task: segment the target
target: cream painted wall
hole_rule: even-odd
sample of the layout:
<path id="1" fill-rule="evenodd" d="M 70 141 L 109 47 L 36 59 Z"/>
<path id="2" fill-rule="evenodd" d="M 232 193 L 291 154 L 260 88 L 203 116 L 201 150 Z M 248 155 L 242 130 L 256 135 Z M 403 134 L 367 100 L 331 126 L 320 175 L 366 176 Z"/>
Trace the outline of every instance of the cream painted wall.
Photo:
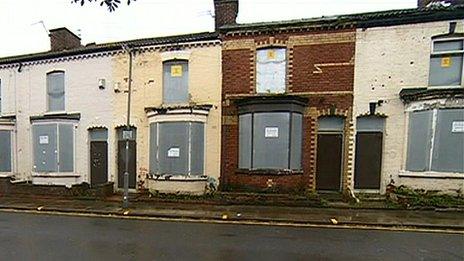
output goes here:
<path id="1" fill-rule="evenodd" d="M 75 160 L 74 177 L 64 178 L 59 175 L 43 178 L 36 178 L 36 183 L 70 185 L 75 183 L 90 182 L 89 150 L 88 127 L 103 126 L 109 129 L 109 156 L 112 157 L 115 150 L 111 145 L 114 138 L 112 124 L 112 108 L 113 92 L 111 80 L 112 70 L 110 57 L 105 57 L 79 59 L 64 61 L 47 61 L 46 63 L 23 65 L 19 73 L 18 67 L 10 68 L 0 68 L 0 79 L 2 79 L 2 87 L 6 89 L 5 108 L 4 113 L 16 115 L 16 144 L 15 153 L 16 157 L 15 176 L 20 179 L 31 179 L 33 165 L 31 123 L 30 116 L 43 115 L 46 111 L 46 73 L 55 70 L 65 70 L 65 108 L 67 113 L 81 113 L 81 118 L 75 129 Z M 107 88 L 103 90 L 98 89 L 98 82 L 101 78 L 106 79 Z M 111 181 L 116 166 L 109 161 L 109 175 Z"/>
<path id="2" fill-rule="evenodd" d="M 175 57 L 189 59 L 189 82 L 190 104 L 209 104 L 213 105 L 208 115 L 205 127 L 206 137 L 205 174 L 218 180 L 220 171 L 221 111 L 221 44 L 217 44 L 200 47 L 185 47 L 179 52 L 175 53 L 156 50 L 147 50 L 137 53 L 133 61 L 133 69 L 131 123 L 137 127 L 137 182 L 143 183 L 149 170 L 149 125 L 145 107 L 162 107 L 163 87 L 162 77 L 163 69 L 163 60 Z M 113 58 L 114 77 L 114 87 L 121 91 L 115 93 L 115 107 L 113 117 L 115 126 L 124 126 L 126 122 L 128 75 L 128 53 L 121 53 Z"/>
<path id="3" fill-rule="evenodd" d="M 386 186 L 393 179 L 396 185 L 404 184 L 429 190 L 441 189 L 452 192 L 460 188 L 464 191 L 464 179 L 439 179 L 411 178 L 399 178 L 399 172 L 404 169 L 406 148 L 406 134 L 407 122 L 404 103 L 399 99 L 399 93 L 403 88 L 418 87 L 426 87 L 428 83 L 429 66 L 432 36 L 448 33 L 450 21 L 414 24 L 386 27 L 379 27 L 357 30 L 356 43 L 354 93 L 354 109 L 353 118 L 369 112 L 369 102 L 382 100 L 386 102 L 377 108 L 377 113 L 387 115 L 384 141 L 381 186 L 380 193 L 385 193 Z M 456 32 L 464 33 L 464 25 L 463 21 L 458 21 Z M 354 120 L 355 127 L 356 129 L 356 120 Z"/>

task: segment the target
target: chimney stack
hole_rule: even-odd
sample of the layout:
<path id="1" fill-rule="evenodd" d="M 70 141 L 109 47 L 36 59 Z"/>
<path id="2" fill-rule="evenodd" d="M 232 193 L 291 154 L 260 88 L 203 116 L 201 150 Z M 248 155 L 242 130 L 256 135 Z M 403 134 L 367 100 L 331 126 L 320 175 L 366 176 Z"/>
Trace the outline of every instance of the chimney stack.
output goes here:
<path id="1" fill-rule="evenodd" d="M 239 0 L 214 0 L 215 16 L 215 28 L 217 32 L 220 27 L 221 27 L 225 25 L 231 25 L 236 24 L 236 19 L 238 15 L 239 7 Z"/>
<path id="2" fill-rule="evenodd" d="M 418 5 L 417 3 L 418 8 L 422 8 L 426 7 L 431 3 L 444 3 L 454 5 L 462 5 L 464 4 L 464 0 L 418 0 Z"/>
<path id="3" fill-rule="evenodd" d="M 68 50 L 76 48 L 81 47 L 81 39 L 76 35 L 68 29 L 64 27 L 60 28 L 52 29 L 49 32 L 51 51 L 57 51 Z"/>

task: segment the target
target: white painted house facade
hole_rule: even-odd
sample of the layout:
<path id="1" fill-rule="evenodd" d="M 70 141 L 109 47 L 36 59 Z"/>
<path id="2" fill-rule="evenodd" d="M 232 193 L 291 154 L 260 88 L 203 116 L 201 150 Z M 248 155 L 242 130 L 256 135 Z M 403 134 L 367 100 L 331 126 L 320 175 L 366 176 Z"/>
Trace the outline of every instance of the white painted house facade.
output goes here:
<path id="1" fill-rule="evenodd" d="M 385 193 L 388 183 L 397 186 L 404 185 L 412 188 L 456 194 L 464 192 L 464 91 L 463 84 L 464 24 L 462 19 L 454 19 L 449 16 L 448 20 L 413 23 L 388 26 L 357 28 L 356 44 L 353 123 L 356 131 L 355 149 L 354 190 L 359 191 Z M 367 168 L 366 160 L 374 163 L 375 167 Z M 366 154 L 367 148 L 374 152 Z"/>
<path id="2" fill-rule="evenodd" d="M 115 164 L 112 146 L 114 137 L 106 132 L 112 124 L 112 89 L 110 88 L 112 71 L 111 58 L 108 53 L 92 52 L 66 55 L 69 42 L 66 36 L 80 42 L 79 38 L 64 28 L 51 31 L 50 37 L 63 38 L 65 46 L 57 46 L 52 39 L 52 52 L 14 57 L 2 59 L 0 66 L 1 96 L 0 127 L 1 149 L 0 172 L 2 176 L 14 176 L 15 179 L 31 181 L 35 184 L 70 186 L 84 182 L 91 183 L 91 164 L 100 164 L 91 160 L 90 149 L 90 142 L 95 139 L 106 142 L 108 148 L 105 162 L 108 175 L 114 174 Z M 106 183 L 112 177 L 103 177 Z M 85 49 L 78 44 L 77 48 Z M 77 47 L 72 45 L 69 49 Z"/>

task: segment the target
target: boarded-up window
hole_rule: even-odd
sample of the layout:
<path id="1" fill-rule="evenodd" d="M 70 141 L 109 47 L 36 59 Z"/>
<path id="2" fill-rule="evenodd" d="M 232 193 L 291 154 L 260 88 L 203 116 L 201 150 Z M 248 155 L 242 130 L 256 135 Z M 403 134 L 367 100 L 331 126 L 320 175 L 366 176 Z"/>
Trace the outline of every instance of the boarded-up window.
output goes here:
<path id="1" fill-rule="evenodd" d="M 286 49 L 282 48 L 271 48 L 265 49 L 257 50 L 257 60 L 256 69 L 257 73 L 256 78 L 256 87 L 257 93 L 284 93 L 286 90 Z"/>
<path id="2" fill-rule="evenodd" d="M 11 136 L 12 132 L 8 130 L 0 130 L 0 172 L 11 172 L 12 170 L 12 141 Z"/>
<path id="3" fill-rule="evenodd" d="M 409 120 L 408 143 L 408 152 L 406 165 L 406 169 L 412 171 L 429 171 L 452 172 L 464 172 L 464 134 L 464 109 L 439 109 L 437 110 L 431 110 L 419 111 L 410 113 Z"/>
<path id="4" fill-rule="evenodd" d="M 65 73 L 61 71 L 52 72 L 47 74 L 47 89 L 48 107 L 48 111 L 65 111 Z"/>
<path id="5" fill-rule="evenodd" d="M 67 124 L 61 123 L 59 124 L 52 123 L 48 124 L 36 124 L 32 126 L 33 134 L 34 172 L 73 172 L 74 168 L 74 128 L 72 124 Z"/>
<path id="6" fill-rule="evenodd" d="M 150 124 L 150 172 L 154 174 L 169 175 L 204 175 L 204 151 L 205 147 L 204 132 L 204 124 L 199 122 L 163 122 L 159 123 L 154 123 Z"/>
<path id="7" fill-rule="evenodd" d="M 438 110 L 437 117 L 434 144 L 433 149 L 431 170 L 435 171 L 454 172 L 464 172 L 464 109 L 445 109 L 441 110 Z"/>
<path id="8" fill-rule="evenodd" d="M 300 113 L 286 112 L 258 112 L 239 115 L 239 168 L 252 169 L 286 169 L 301 170 L 302 125 L 302 116 Z"/>
<path id="9" fill-rule="evenodd" d="M 435 41 L 433 45 L 433 49 L 431 57 L 430 66 L 429 82 L 431 86 L 457 86 L 461 85 L 462 81 L 463 59 L 463 55 L 464 51 L 463 44 L 464 43 L 462 39 L 459 40 Z"/>
<path id="10" fill-rule="evenodd" d="M 2 82 L 0 78 L 0 114 L 1 116 L 2 108 Z"/>
<path id="11" fill-rule="evenodd" d="M 175 60 L 177 61 L 170 61 L 164 62 L 163 67 L 163 99 L 164 103 L 185 103 L 189 101 L 188 80 L 189 79 L 188 74 L 189 74 L 188 61 L 181 60 L 181 61 Z"/>

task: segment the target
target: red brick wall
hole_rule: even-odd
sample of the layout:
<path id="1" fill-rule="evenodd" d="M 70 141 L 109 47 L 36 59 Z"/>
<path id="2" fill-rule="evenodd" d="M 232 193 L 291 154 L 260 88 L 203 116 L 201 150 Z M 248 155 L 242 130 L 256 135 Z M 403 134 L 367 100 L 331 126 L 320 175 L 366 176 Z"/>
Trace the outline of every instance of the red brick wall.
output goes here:
<path id="1" fill-rule="evenodd" d="M 338 64 L 350 62 L 354 55 L 355 43 L 337 43 L 335 44 L 311 45 L 294 47 L 293 56 L 293 75 L 292 80 L 293 84 L 292 91 L 295 92 L 320 91 L 352 91 L 354 78 L 354 65 L 342 66 L 319 66 L 323 73 L 313 73 L 316 69 L 315 65 L 320 64 Z"/>
<path id="2" fill-rule="evenodd" d="M 352 94 L 354 77 L 354 65 L 350 64 L 354 55 L 355 47 L 355 42 L 341 43 L 297 45 L 293 46 L 293 55 L 289 56 L 289 62 L 294 67 L 286 73 L 291 78 L 292 86 L 291 91 L 308 99 L 307 112 L 304 117 L 303 126 L 303 149 L 302 162 L 303 172 L 295 174 L 251 174 L 238 171 L 238 121 L 237 108 L 234 102 L 244 95 L 250 95 L 250 87 L 253 87 L 254 50 L 263 42 L 269 42 L 271 36 L 262 34 L 255 37 L 236 35 L 224 38 L 224 44 L 227 45 L 227 41 L 234 40 L 234 44 L 242 40 L 245 46 L 253 39 L 255 46 L 250 48 L 242 47 L 223 49 L 223 101 L 221 173 L 221 189 L 226 190 L 267 190 L 285 192 L 292 192 L 314 189 L 316 147 L 314 146 L 318 113 L 325 114 L 329 111 L 334 114 L 350 116 L 353 100 Z M 284 34 L 272 35 L 272 41 L 278 41 L 280 45 L 285 44 L 292 35 L 303 35 L 308 33 L 299 32 L 294 34 Z M 322 67 L 323 73 L 314 75 L 315 64 L 328 64 L 346 64 Z M 309 113 L 309 108 L 315 108 L 316 114 Z M 320 95 L 316 92 L 327 92 Z M 336 32 L 348 32 L 346 30 Z M 316 33 L 328 33 L 320 31 Z"/>

